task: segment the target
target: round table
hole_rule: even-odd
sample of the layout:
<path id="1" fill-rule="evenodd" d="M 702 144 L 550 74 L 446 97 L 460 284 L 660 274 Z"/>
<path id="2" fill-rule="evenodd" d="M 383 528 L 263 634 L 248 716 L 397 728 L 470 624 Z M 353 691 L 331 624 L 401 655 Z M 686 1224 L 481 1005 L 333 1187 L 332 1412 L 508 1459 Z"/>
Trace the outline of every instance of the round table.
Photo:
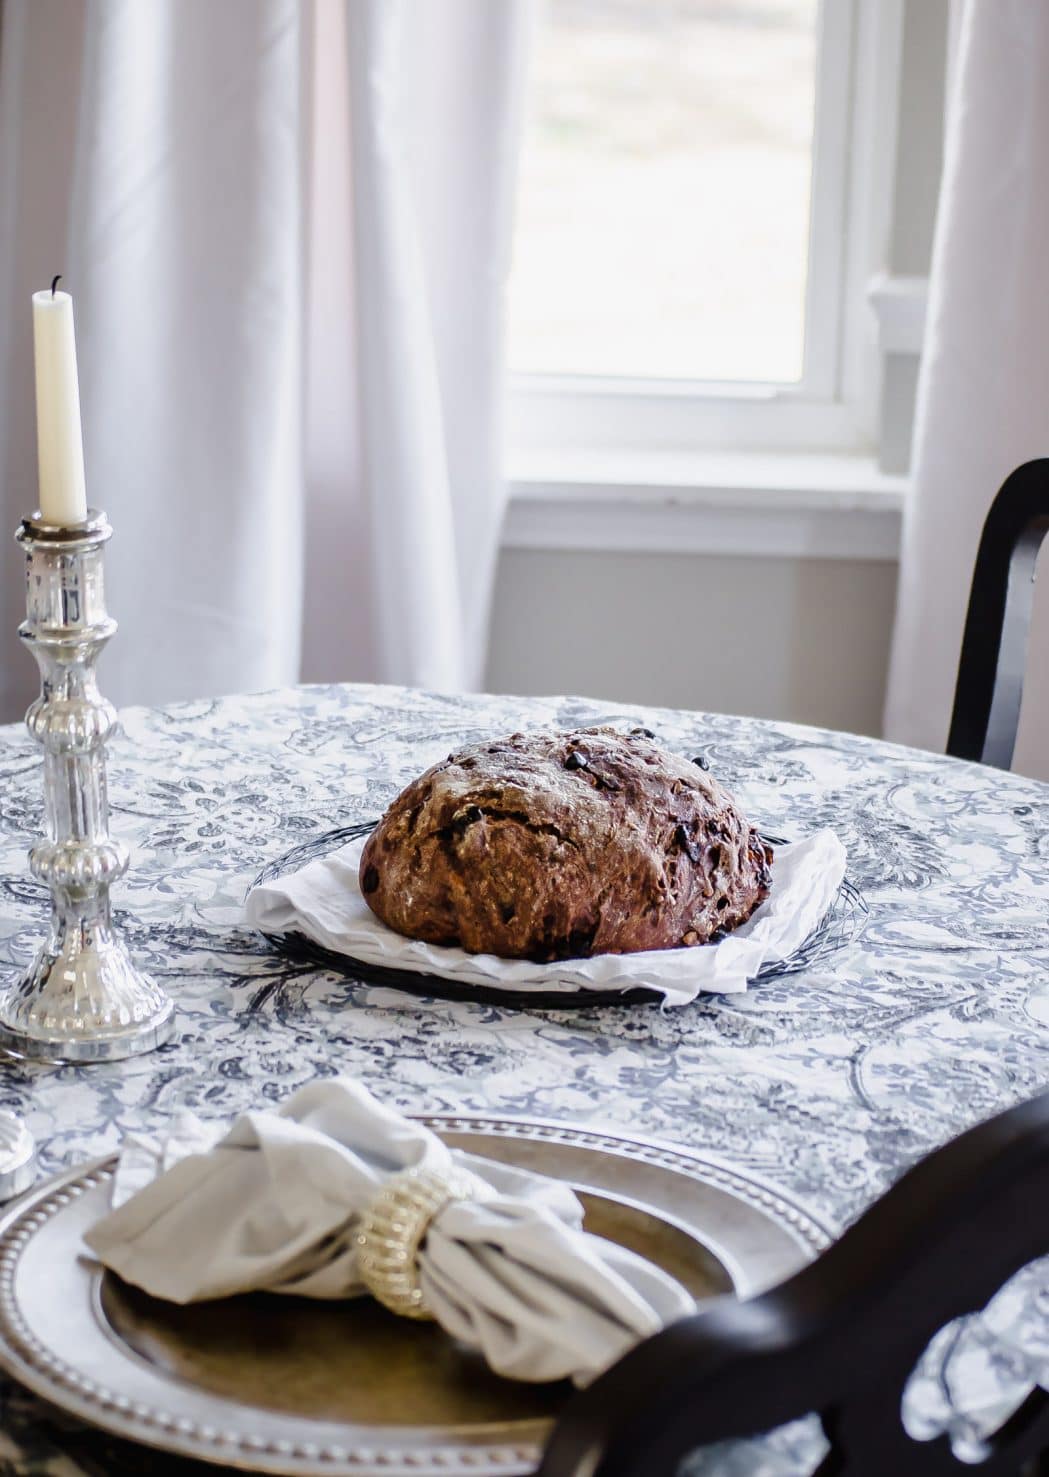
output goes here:
<path id="1" fill-rule="evenodd" d="M 132 846 L 132 868 L 116 899 L 133 950 L 174 996 L 179 1012 L 176 1040 L 152 1055 L 114 1065 L 58 1067 L 9 1062 L 0 1076 L 0 1102 L 23 1113 L 39 1144 L 45 1173 L 115 1149 L 126 1131 L 157 1127 L 179 1108 L 218 1118 L 277 1099 L 317 1074 L 350 1073 L 405 1111 L 478 1110 L 613 1124 L 707 1149 L 776 1183 L 834 1227 L 851 1221 L 917 1158 L 992 1113 L 1049 1086 L 1049 785 L 856 736 L 742 718 L 655 710 L 570 698 L 449 697 L 393 688 L 347 685 L 295 689 L 124 713 L 124 735 L 111 745 L 109 771 L 113 832 Z M 459 744 L 518 728 L 645 723 L 671 749 L 702 755 L 766 832 L 792 838 L 829 825 L 847 844 L 850 873 L 871 909 L 863 937 L 807 972 L 677 1009 L 648 1006 L 526 1011 L 416 998 L 278 958 L 239 923 L 246 886 L 264 864 L 319 831 L 379 815 L 406 781 Z M 42 828 L 41 755 L 22 726 L 1 729 L 0 962 L 23 967 L 39 940 L 45 896 L 29 875 L 25 852 Z M 2 1388 L 0 1470 L 32 1473 L 94 1471 L 69 1457 L 80 1441 L 10 1385 Z"/>

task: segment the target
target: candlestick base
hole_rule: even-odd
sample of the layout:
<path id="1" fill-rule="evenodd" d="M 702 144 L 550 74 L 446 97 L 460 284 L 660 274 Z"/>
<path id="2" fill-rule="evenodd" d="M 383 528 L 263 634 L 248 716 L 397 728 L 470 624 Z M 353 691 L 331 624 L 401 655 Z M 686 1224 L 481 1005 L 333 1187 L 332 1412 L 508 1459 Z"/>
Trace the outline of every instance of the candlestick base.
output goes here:
<path id="1" fill-rule="evenodd" d="M 34 1141 L 20 1119 L 8 1111 L 0 1109 L 0 1202 L 9 1200 L 26 1190 L 34 1180 L 36 1172 L 36 1153 Z"/>
<path id="2" fill-rule="evenodd" d="M 174 1027 L 173 1004 L 164 991 L 147 975 L 136 970 L 122 942 L 108 927 L 97 926 L 45 942 L 29 971 L 0 995 L 0 1045 L 23 1056 L 53 1061 L 101 1062 L 119 1060 L 152 1050 L 170 1038 Z"/>

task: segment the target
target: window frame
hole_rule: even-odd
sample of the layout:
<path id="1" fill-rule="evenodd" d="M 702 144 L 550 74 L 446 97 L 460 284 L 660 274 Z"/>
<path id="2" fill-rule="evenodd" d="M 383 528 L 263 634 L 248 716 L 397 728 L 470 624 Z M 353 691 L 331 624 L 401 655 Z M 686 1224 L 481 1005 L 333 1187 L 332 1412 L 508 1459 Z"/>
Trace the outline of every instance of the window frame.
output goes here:
<path id="1" fill-rule="evenodd" d="M 552 458 L 625 449 L 638 452 L 789 451 L 869 452 L 874 448 L 880 372 L 875 326 L 866 298 L 868 284 L 882 262 L 891 221 L 904 0 L 820 0 L 803 378 L 795 384 L 522 374 L 509 376 L 506 431 L 511 477 L 535 462 L 548 466 Z"/>

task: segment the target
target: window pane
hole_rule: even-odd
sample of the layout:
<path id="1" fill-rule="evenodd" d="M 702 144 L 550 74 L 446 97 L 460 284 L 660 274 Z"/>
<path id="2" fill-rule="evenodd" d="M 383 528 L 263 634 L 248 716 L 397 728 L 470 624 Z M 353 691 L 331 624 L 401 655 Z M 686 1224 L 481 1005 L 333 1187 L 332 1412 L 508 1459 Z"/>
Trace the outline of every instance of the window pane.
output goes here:
<path id="1" fill-rule="evenodd" d="M 510 363 L 524 372 L 739 380 L 797 381 L 802 373 L 818 0 L 547 0 L 532 76 L 531 116 L 524 147 L 510 301 Z"/>

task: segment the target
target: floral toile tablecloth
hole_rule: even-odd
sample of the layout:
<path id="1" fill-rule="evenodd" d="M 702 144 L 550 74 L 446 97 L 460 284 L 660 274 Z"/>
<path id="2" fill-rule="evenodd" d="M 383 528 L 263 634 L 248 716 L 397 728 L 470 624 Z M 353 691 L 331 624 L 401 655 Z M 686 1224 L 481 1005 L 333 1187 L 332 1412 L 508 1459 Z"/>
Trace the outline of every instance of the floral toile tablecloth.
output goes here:
<path id="1" fill-rule="evenodd" d="M 350 1072 L 407 1111 L 487 1110 L 617 1124 L 708 1149 L 776 1182 L 833 1226 L 848 1223 L 919 1156 L 994 1112 L 1049 1086 L 1049 787 L 996 771 L 852 736 L 740 718 L 652 710 L 570 698 L 447 697 L 373 686 L 311 687 L 124 713 L 125 734 L 110 746 L 112 830 L 132 847 L 132 869 L 116 900 L 135 951 L 173 994 L 180 1012 L 176 1041 L 150 1056 L 110 1066 L 54 1067 L 7 1063 L 0 1074 L 0 1102 L 26 1115 L 47 1172 L 117 1148 L 124 1131 L 157 1125 L 181 1107 L 223 1118 L 267 1098 L 277 1100 L 314 1075 Z M 646 1007 L 531 1012 L 413 998 L 277 958 L 239 924 L 245 888 L 263 864 L 319 831 L 378 815 L 408 779 L 460 743 L 515 728 L 645 722 L 669 747 L 704 756 L 763 830 L 790 838 L 830 825 L 847 843 L 851 874 L 871 907 L 866 933 L 853 947 L 805 973 L 669 1011 Z M 37 943 L 46 898 L 27 872 L 26 850 L 42 826 L 40 753 L 21 726 L 0 729 L 0 968 L 24 966 Z M 103 1439 L 63 1425 L 11 1386 L 0 1386 L 0 1473 L 69 1475 L 124 1470 Z M 993 1336 L 976 1322 L 954 1333 L 920 1394 L 928 1420 L 950 1417 L 950 1394 L 978 1369 L 987 1392 L 1038 1375 L 1001 1318 Z M 799 1426 L 766 1447 L 707 1455 L 695 1471 L 793 1473 L 811 1466 L 813 1432 Z M 1049 1272 L 1034 1267 L 1030 1285 L 1045 1301 Z"/>

